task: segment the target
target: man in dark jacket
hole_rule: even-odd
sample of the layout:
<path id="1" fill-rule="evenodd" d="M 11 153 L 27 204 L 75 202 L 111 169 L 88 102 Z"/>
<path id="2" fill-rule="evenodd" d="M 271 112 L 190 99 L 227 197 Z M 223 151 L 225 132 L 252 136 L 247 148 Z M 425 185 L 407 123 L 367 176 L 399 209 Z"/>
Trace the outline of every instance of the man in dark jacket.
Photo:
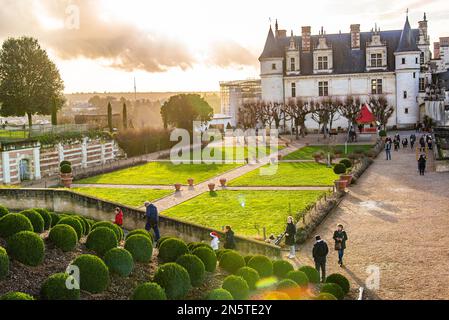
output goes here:
<path id="1" fill-rule="evenodd" d="M 145 202 L 146 212 L 146 224 L 145 228 L 148 232 L 149 231 L 153 228 L 155 236 L 155 240 L 156 242 L 159 240 L 160 236 L 158 225 L 159 220 L 158 211 L 155 205 L 149 202 Z"/>
<path id="2" fill-rule="evenodd" d="M 338 263 L 342 268 L 343 266 L 343 259 L 344 251 L 346 248 L 346 242 L 348 238 L 347 234 L 342 224 L 338 224 L 337 226 L 337 230 L 334 231 L 333 238 L 335 242 L 335 250 L 338 251 Z"/>
<path id="3" fill-rule="evenodd" d="M 316 241 L 313 247 L 313 256 L 315 263 L 316 270 L 320 273 L 320 269 L 321 270 L 322 278 L 322 282 L 324 282 L 326 278 L 326 258 L 329 251 L 327 243 L 318 235 L 315 237 Z"/>
<path id="4" fill-rule="evenodd" d="M 227 249 L 234 249 L 236 248 L 234 234 L 230 226 L 226 226 L 224 231 L 225 233 L 225 239 L 224 248 Z"/>

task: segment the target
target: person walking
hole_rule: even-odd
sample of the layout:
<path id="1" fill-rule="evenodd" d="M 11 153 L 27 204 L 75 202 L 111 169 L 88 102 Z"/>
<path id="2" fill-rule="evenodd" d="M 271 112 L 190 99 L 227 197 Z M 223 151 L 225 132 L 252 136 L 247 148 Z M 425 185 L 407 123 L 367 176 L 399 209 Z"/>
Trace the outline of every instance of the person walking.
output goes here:
<path id="1" fill-rule="evenodd" d="M 408 140 L 405 136 L 402 140 L 402 144 L 404 150 L 405 149 L 408 147 Z"/>
<path id="2" fill-rule="evenodd" d="M 391 160 L 391 139 L 389 140 L 387 140 L 385 144 L 386 160 Z"/>
<path id="3" fill-rule="evenodd" d="M 432 150 L 432 145 L 433 141 L 432 137 L 429 136 L 429 139 L 427 141 L 428 149 L 431 150 Z"/>
<path id="4" fill-rule="evenodd" d="M 210 235 L 212 239 L 210 243 L 210 245 L 214 251 L 219 249 L 219 243 L 220 243 L 219 239 L 219 235 L 215 232 L 211 232 Z"/>
<path id="5" fill-rule="evenodd" d="M 328 251 L 328 246 L 326 242 L 318 235 L 316 235 L 315 238 L 316 241 L 313 247 L 313 251 L 312 252 L 315 264 L 315 267 L 319 274 L 321 270 L 321 276 L 322 282 L 325 282 L 326 278 L 326 262 Z"/>
<path id="6" fill-rule="evenodd" d="M 426 167 L 426 158 L 424 154 L 421 154 L 419 157 L 418 162 L 418 166 L 419 174 L 423 176 L 424 176 L 425 171 Z"/>
<path id="7" fill-rule="evenodd" d="M 424 137 L 425 136 L 421 136 L 419 141 L 420 147 L 420 152 L 425 152 L 425 148 L 426 144 Z"/>
<path id="8" fill-rule="evenodd" d="M 118 207 L 116 208 L 115 209 L 115 218 L 114 223 L 119 226 L 122 227 L 123 227 L 123 211 Z"/>
<path id="9" fill-rule="evenodd" d="M 287 218 L 287 224 L 285 232 L 285 244 L 290 247 L 290 251 L 288 257 L 290 259 L 292 259 L 296 257 L 296 248 L 295 244 L 296 228 L 292 215 Z"/>
<path id="10" fill-rule="evenodd" d="M 155 242 L 157 242 L 160 238 L 160 234 L 158 226 L 159 221 L 159 217 L 157 207 L 153 204 L 147 201 L 146 203 L 145 201 L 146 213 L 146 224 L 145 228 L 148 232 L 152 229 L 154 230 L 155 238 Z"/>
<path id="11" fill-rule="evenodd" d="M 342 268 L 343 266 L 343 259 L 344 251 L 346 248 L 346 242 L 348 239 L 346 231 L 344 229 L 342 224 L 338 224 L 337 226 L 337 230 L 334 231 L 333 238 L 335 242 L 335 250 L 338 251 L 338 263 Z"/>
<path id="12" fill-rule="evenodd" d="M 410 136 L 410 145 L 412 150 L 414 147 L 414 145 L 416 141 L 416 136 L 413 132 Z"/>
<path id="13" fill-rule="evenodd" d="M 224 231 L 225 235 L 225 239 L 224 248 L 227 249 L 235 249 L 236 247 L 234 233 L 230 225 L 226 226 Z"/>

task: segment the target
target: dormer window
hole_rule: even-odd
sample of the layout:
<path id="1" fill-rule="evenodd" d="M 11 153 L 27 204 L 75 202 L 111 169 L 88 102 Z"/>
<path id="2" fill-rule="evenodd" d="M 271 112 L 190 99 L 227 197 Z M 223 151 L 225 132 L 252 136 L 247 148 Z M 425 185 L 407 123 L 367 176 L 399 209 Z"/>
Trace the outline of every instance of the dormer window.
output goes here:
<path id="1" fill-rule="evenodd" d="M 295 71 L 296 69 L 295 58 L 291 58 L 290 61 L 290 69 L 291 71 Z"/>
<path id="2" fill-rule="evenodd" d="M 369 71 L 387 70 L 387 47 L 386 42 L 381 40 L 381 33 L 379 29 L 378 29 L 376 24 L 376 28 L 372 30 L 371 39 L 366 44 L 366 69 L 369 73 Z"/>
<path id="3" fill-rule="evenodd" d="M 376 54 L 371 54 L 371 67 L 382 67 L 383 65 L 383 61 L 382 54 L 380 53 L 374 53 Z"/>
<path id="4" fill-rule="evenodd" d="M 328 68 L 328 57 L 326 56 L 319 56 L 318 59 L 318 70 L 327 70 Z"/>

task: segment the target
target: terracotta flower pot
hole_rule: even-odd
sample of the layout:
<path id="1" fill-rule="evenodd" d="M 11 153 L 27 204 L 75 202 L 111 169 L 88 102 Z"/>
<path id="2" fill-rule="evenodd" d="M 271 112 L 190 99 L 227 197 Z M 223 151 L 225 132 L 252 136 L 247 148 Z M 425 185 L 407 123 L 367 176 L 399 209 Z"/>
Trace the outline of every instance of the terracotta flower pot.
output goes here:
<path id="1" fill-rule="evenodd" d="M 336 180 L 334 181 L 337 191 L 344 191 L 347 185 L 347 181 L 345 180 Z"/>
<path id="2" fill-rule="evenodd" d="M 215 190 L 215 184 L 214 183 L 210 183 L 209 182 L 208 187 L 211 192 Z"/>
<path id="3" fill-rule="evenodd" d="M 342 174 L 341 176 L 340 174 L 340 179 L 343 180 L 347 181 L 347 185 L 349 186 L 351 184 L 353 176 L 350 174 Z"/>
<path id="4" fill-rule="evenodd" d="M 73 177 L 71 173 L 65 174 L 61 173 L 60 176 L 61 181 L 65 188 L 70 188 L 73 181 Z"/>
<path id="5" fill-rule="evenodd" d="M 225 187 L 226 185 L 227 179 L 223 178 L 219 180 L 221 185 L 221 187 Z"/>
<path id="6" fill-rule="evenodd" d="M 190 178 L 187 180 L 187 181 L 189 185 L 189 186 L 193 186 L 194 182 L 194 179 Z"/>
<path id="7" fill-rule="evenodd" d="M 181 186 L 183 186 L 179 183 L 178 183 L 174 184 L 174 186 L 176 191 L 180 191 L 181 190 Z"/>

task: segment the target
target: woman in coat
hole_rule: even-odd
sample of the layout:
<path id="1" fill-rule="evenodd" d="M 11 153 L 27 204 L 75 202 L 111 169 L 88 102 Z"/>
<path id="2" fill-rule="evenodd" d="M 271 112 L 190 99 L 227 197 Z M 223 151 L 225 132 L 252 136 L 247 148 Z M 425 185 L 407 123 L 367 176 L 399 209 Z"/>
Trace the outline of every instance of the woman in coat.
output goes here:
<path id="1" fill-rule="evenodd" d="M 287 219 L 287 224 L 285 232 L 285 244 L 290 247 L 290 252 L 288 256 L 289 260 L 295 258 L 295 248 L 295 243 L 296 227 L 294 223 L 293 217 L 289 216 Z"/>
<path id="2" fill-rule="evenodd" d="M 334 231 L 333 238 L 335 242 L 335 250 L 338 251 L 338 263 L 342 268 L 343 266 L 343 259 L 344 251 L 346 248 L 346 242 L 348 239 L 346 231 L 344 229 L 342 224 L 338 224 L 337 226 L 337 230 Z"/>
<path id="3" fill-rule="evenodd" d="M 418 166 L 419 174 L 423 176 L 426 168 L 426 159 L 425 155 L 421 154 L 418 160 Z"/>
<path id="4" fill-rule="evenodd" d="M 225 239 L 224 248 L 227 249 L 234 249 L 236 248 L 234 234 L 230 226 L 226 226 L 224 231 L 225 235 Z"/>

